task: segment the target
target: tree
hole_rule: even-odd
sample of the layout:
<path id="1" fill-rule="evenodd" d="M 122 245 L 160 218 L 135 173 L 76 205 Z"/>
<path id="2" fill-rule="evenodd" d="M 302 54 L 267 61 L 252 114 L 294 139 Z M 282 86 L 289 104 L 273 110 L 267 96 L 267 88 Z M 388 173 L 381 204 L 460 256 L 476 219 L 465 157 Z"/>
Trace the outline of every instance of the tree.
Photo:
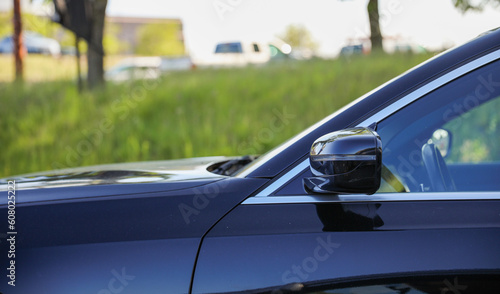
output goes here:
<path id="1" fill-rule="evenodd" d="M 312 54 L 317 50 L 318 46 L 314 41 L 310 32 L 307 28 L 302 25 L 298 24 L 292 24 L 287 26 L 284 33 L 279 37 L 284 41 L 290 45 L 294 50 L 302 51 L 303 52 L 308 51 Z"/>
<path id="2" fill-rule="evenodd" d="M 452 0 L 452 2 L 456 8 L 463 12 L 464 13 L 468 11 L 482 11 L 485 7 L 489 5 L 497 7 L 500 5 L 500 0 L 482 0 L 478 3 L 477 1 L 473 2 L 469 0 Z"/>
<path id="3" fill-rule="evenodd" d="M 382 41 L 383 39 L 380 27 L 380 18 L 378 0 L 369 0 L 367 7 L 367 11 L 369 20 L 370 30 L 370 39 L 372 51 L 383 51 L 383 46 Z M 342 1 L 347 1 L 345 0 L 339 0 Z"/>
<path id="4" fill-rule="evenodd" d="M 2 24 L 0 27 L 0 38 L 2 38 L 8 35 L 12 34 L 13 30 L 13 24 L 12 20 L 13 18 L 11 14 L 9 13 L 0 13 L 0 23 Z"/>
<path id="5" fill-rule="evenodd" d="M 14 0 L 14 15 L 13 19 L 14 25 L 14 33 L 13 37 L 14 47 L 15 71 L 15 82 L 23 82 L 23 57 L 25 49 L 23 44 L 22 31 L 21 9 L 20 0 Z"/>
<path id="6" fill-rule="evenodd" d="M 129 43 L 122 41 L 117 37 L 120 32 L 120 27 L 114 23 L 106 22 L 105 27 L 103 41 L 103 46 L 107 55 L 114 55 L 126 52 L 130 48 Z"/>
<path id="7" fill-rule="evenodd" d="M 167 56 L 184 55 L 185 53 L 184 42 L 181 40 L 179 35 L 182 30 L 181 28 L 181 24 L 177 23 L 165 23 L 159 22 L 157 23 L 151 23 L 140 27 L 137 33 L 138 37 L 138 43 L 134 50 L 135 53 L 141 55 L 163 55 Z"/>
<path id="8" fill-rule="evenodd" d="M 378 0 L 369 0 L 367 7 L 368 16 L 369 18 L 370 30 L 370 34 L 371 48 L 372 52 L 377 51 L 382 51 L 383 49 L 381 29 L 380 29 Z"/>
<path id="9" fill-rule="evenodd" d="M 46 37 L 55 39 L 59 42 L 61 46 L 74 46 L 74 38 L 73 34 L 66 30 L 62 29 L 59 25 L 52 22 L 49 16 L 34 15 L 29 13 L 22 13 L 21 15 L 23 32 L 29 31 L 37 33 Z M 13 31 L 13 11 L 8 13 L 0 13 L 0 23 L 4 24 L 0 28 L 0 39 L 8 35 L 11 35 Z"/>
<path id="10" fill-rule="evenodd" d="M 103 43 L 105 19 L 105 13 L 107 4 L 107 0 L 53 0 L 55 6 L 57 19 L 55 20 L 60 23 L 65 27 L 74 32 L 77 37 L 85 40 L 88 45 L 87 55 L 88 71 L 87 79 L 89 88 L 94 88 L 104 84 L 104 71 L 103 64 L 104 52 Z"/>
<path id="11" fill-rule="evenodd" d="M 103 43 L 105 19 L 105 13 L 107 4 L 107 0 L 93 0 L 91 6 L 92 18 L 90 39 L 88 42 L 88 50 L 87 54 L 88 62 L 88 74 L 87 76 L 89 88 L 94 88 L 104 84 L 104 50 Z"/>

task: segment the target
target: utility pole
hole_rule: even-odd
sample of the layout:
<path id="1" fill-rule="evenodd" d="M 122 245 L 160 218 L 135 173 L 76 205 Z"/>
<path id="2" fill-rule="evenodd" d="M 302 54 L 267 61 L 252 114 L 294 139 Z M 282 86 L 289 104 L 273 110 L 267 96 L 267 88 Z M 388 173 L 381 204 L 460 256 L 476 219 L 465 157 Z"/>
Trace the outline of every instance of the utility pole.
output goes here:
<path id="1" fill-rule="evenodd" d="M 14 25 L 14 39 L 13 37 L 14 45 L 15 71 L 15 82 L 23 82 L 23 59 L 25 51 L 22 35 L 22 28 L 21 13 L 20 0 L 13 0 L 14 5 L 14 15 L 13 19 Z"/>

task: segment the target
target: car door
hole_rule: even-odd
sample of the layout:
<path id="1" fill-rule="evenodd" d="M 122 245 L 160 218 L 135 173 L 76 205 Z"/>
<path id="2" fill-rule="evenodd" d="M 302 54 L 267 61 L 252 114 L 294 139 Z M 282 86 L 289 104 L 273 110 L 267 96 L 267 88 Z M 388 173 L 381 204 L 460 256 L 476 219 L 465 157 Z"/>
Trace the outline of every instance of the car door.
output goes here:
<path id="1" fill-rule="evenodd" d="M 293 168 L 285 172 L 272 183 L 231 211 L 206 234 L 199 253 L 192 286 L 192 293 L 250 292 L 279 293 L 296 291 L 304 293 L 342 289 L 339 293 L 379 293 L 356 288 L 360 285 L 381 286 L 391 289 L 400 285 L 414 285 L 408 290 L 393 293 L 433 293 L 442 292 L 462 293 L 473 292 L 476 284 L 491 285 L 486 282 L 477 282 L 493 278 L 498 280 L 500 271 L 500 61 L 495 61 L 469 69 L 464 73 L 441 81 L 439 85 L 411 94 L 401 100 L 407 103 L 398 107 L 391 105 L 365 121 L 375 127 L 383 143 L 381 187 L 374 195 L 349 194 L 341 195 L 307 194 L 303 188 L 302 178 L 311 176 L 307 155 Z M 429 278 L 411 282 L 414 276 Z M 469 281 L 470 286 L 459 284 L 458 280 Z M 434 288 L 423 286 L 432 284 Z"/>

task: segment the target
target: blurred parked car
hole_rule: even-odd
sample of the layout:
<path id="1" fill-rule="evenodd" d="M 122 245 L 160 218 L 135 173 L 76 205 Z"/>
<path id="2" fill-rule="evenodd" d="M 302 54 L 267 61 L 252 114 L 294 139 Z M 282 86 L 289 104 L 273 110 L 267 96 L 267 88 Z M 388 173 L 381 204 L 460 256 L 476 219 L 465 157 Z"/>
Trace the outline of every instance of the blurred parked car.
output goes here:
<path id="1" fill-rule="evenodd" d="M 121 82 L 130 80 L 145 79 L 155 79 L 159 78 L 160 74 L 160 66 L 162 61 L 160 57 L 131 57 L 123 60 L 109 70 L 105 72 L 105 79 L 110 81 Z"/>
<path id="2" fill-rule="evenodd" d="M 361 54 L 364 54 L 364 48 L 363 44 L 359 44 L 355 45 L 350 45 L 342 47 L 340 52 L 340 56 L 363 55 Z"/>
<path id="3" fill-rule="evenodd" d="M 189 56 L 181 56 L 179 57 L 162 57 L 160 66 L 160 70 L 163 74 L 164 73 L 172 71 L 182 71 L 195 69 L 196 67 L 192 60 Z"/>
<path id="4" fill-rule="evenodd" d="M 275 38 L 270 42 L 268 44 L 270 51 L 270 55 L 271 61 L 279 61 L 288 60 L 291 58 L 292 48 L 289 44 L 278 38 Z"/>
<path id="5" fill-rule="evenodd" d="M 249 42 L 236 41 L 232 42 L 218 43 L 215 48 L 213 65 L 218 66 L 245 66 L 249 64 L 263 64 L 269 61 L 271 57 L 270 48 L 264 44 L 256 42 Z"/>
<path id="6" fill-rule="evenodd" d="M 23 32 L 23 37 L 24 45 L 28 54 L 43 54 L 55 56 L 61 54 L 61 46 L 56 40 L 42 36 L 42 35 L 34 32 L 28 31 Z M 13 52 L 14 45 L 13 40 L 13 36 L 10 35 L 3 38 L 0 42 L 0 53 L 9 54 Z"/>
<path id="7" fill-rule="evenodd" d="M 62 46 L 61 49 L 61 54 L 63 55 L 76 56 L 76 47 L 72 46 Z"/>
<path id="8" fill-rule="evenodd" d="M 290 45 L 279 39 L 276 39 L 268 43 L 239 41 L 218 43 L 215 49 L 212 64 L 212 66 L 232 67 L 233 66 L 245 66 L 251 64 L 264 64 L 272 60 L 281 60 L 288 59 L 292 50 Z"/>
<path id="9" fill-rule="evenodd" d="M 194 69 L 196 67 L 189 56 L 183 56 L 181 57 L 133 57 L 124 59 L 105 73 L 105 78 L 110 81 L 120 82 L 123 81 L 139 79 L 155 79 L 160 78 L 161 74 L 173 71 L 181 71 Z"/>

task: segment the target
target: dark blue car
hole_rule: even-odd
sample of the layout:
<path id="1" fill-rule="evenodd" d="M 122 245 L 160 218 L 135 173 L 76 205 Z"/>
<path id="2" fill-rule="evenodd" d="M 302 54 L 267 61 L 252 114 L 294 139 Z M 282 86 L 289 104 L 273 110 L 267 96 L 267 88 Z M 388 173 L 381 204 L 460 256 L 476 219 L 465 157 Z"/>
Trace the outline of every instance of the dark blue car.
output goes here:
<path id="1" fill-rule="evenodd" d="M 1 265 L 0 292 L 8 293 L 313 293 L 498 293 L 500 286 L 500 29 L 487 33 L 462 46 L 440 55 L 371 92 L 331 115 L 279 147 L 259 157 L 224 158 L 220 157 L 93 167 L 6 178 L 0 181 Z"/>

